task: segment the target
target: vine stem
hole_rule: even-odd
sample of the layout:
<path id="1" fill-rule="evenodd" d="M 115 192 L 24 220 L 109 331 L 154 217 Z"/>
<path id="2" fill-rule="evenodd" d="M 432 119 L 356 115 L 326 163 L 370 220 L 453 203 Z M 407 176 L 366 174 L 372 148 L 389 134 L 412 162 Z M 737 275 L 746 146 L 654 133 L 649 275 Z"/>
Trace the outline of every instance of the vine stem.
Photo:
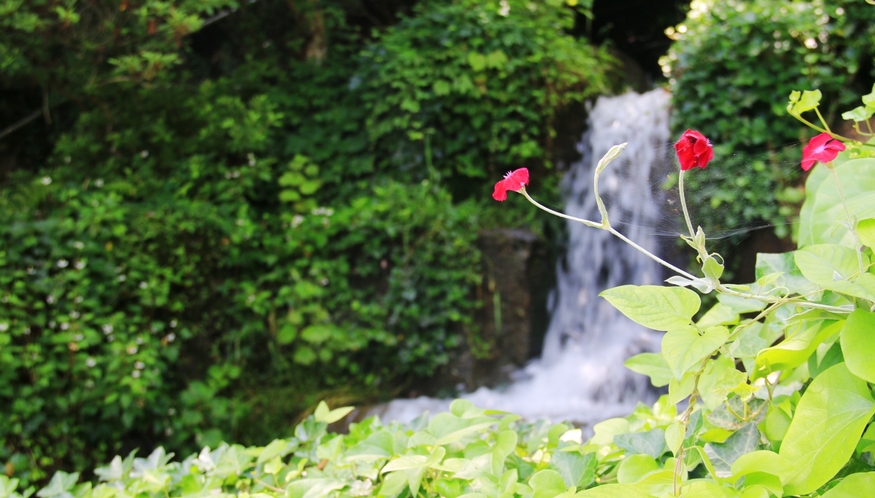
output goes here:
<path id="1" fill-rule="evenodd" d="M 682 168 L 679 173 L 678 181 L 679 183 L 678 187 L 680 204 L 681 204 L 682 210 L 689 234 L 692 239 L 695 239 L 695 235 L 685 199 L 684 180 L 685 172 Z"/>
<path id="2" fill-rule="evenodd" d="M 635 249 L 654 261 L 687 278 L 693 280 L 697 280 L 697 277 L 665 261 L 639 245 L 621 233 L 616 230 L 608 223 L 606 219 L 601 223 L 597 223 L 593 221 L 575 217 L 553 210 L 542 205 L 536 201 L 529 195 L 523 186 L 519 191 L 527 200 L 538 208 L 544 211 L 564 219 L 581 223 L 587 226 L 607 231 L 625 242 Z"/>

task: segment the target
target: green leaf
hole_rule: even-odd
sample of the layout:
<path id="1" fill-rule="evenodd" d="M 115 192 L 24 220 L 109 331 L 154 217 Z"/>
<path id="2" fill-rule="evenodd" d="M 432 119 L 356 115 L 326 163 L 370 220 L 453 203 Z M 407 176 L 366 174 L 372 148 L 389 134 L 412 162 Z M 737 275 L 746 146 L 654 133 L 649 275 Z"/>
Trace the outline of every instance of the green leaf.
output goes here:
<path id="1" fill-rule="evenodd" d="M 863 244 L 871 248 L 875 249 L 875 218 L 868 218 L 858 222 L 856 229 L 861 242 Z"/>
<path id="2" fill-rule="evenodd" d="M 800 94 L 800 92 L 796 91 L 791 92 L 787 109 L 788 113 L 794 116 L 798 116 L 805 112 L 812 110 L 819 106 L 820 101 L 822 97 L 820 90 L 815 90 L 811 91 L 805 91 Z"/>
<path id="3" fill-rule="evenodd" d="M 652 384 L 656 387 L 662 387 L 667 385 L 671 379 L 672 374 L 665 359 L 661 353 L 642 353 L 632 357 L 625 361 L 624 365 L 634 372 L 649 376 Z"/>
<path id="4" fill-rule="evenodd" d="M 616 435 L 613 442 L 619 447 L 624 449 L 630 454 L 645 454 L 657 459 L 666 452 L 670 450 L 666 444 L 665 435 L 665 430 L 661 428 L 656 428 L 646 432 L 638 432 Z"/>
<path id="5" fill-rule="evenodd" d="M 725 327 L 710 327 L 701 336 L 696 328 L 687 326 L 679 329 L 671 330 L 664 335 L 662 342 L 662 348 L 663 354 L 675 378 L 679 379 L 706 358 L 710 356 L 721 346 L 725 343 L 729 336 L 729 330 Z"/>
<path id="6" fill-rule="evenodd" d="M 866 382 L 850 373 L 843 362 L 827 370 L 813 380 L 801 398 L 788 431 L 781 446 L 779 454 L 793 466 L 793 473 L 785 483 L 785 493 L 790 494 L 806 494 L 814 491 L 831 479 L 847 462 L 852 455 L 863 430 L 875 411 L 875 404 Z"/>
<path id="7" fill-rule="evenodd" d="M 477 72 L 481 71 L 486 68 L 487 61 L 486 56 L 476 52 L 470 52 L 467 57 L 468 62 L 472 69 Z"/>
<path id="8" fill-rule="evenodd" d="M 846 366 L 851 373 L 871 383 L 875 383 L 875 313 L 858 309 L 849 315 L 841 331 L 840 342 Z"/>
<path id="9" fill-rule="evenodd" d="M 843 120 L 848 120 L 856 122 L 864 122 L 868 120 L 873 114 L 872 110 L 867 108 L 863 106 L 859 106 L 849 111 L 843 112 L 841 116 Z"/>
<path id="10" fill-rule="evenodd" d="M 718 477 L 729 477 L 733 473 L 731 469 L 733 463 L 740 457 L 757 449 L 759 445 L 761 436 L 760 432 L 755 423 L 748 423 L 734 433 L 722 443 L 705 443 L 705 450 L 716 472 Z"/>
<path id="11" fill-rule="evenodd" d="M 461 418 L 449 413 L 444 412 L 433 417 L 428 424 L 428 431 L 435 436 L 438 445 L 445 445 L 459 440 L 468 435 L 491 426 L 498 421 L 490 417 L 482 416 L 471 418 Z"/>
<path id="12" fill-rule="evenodd" d="M 674 287 L 652 286 L 641 286 L 625 285 L 602 291 L 600 296 L 605 298 L 615 307 L 630 319 L 644 326 L 655 330 L 666 331 L 690 325 L 692 318 L 699 309 L 701 301 L 696 293 L 687 289 Z"/>
<path id="13" fill-rule="evenodd" d="M 557 471 L 562 476 L 565 487 L 585 487 L 592 483 L 595 478 L 595 473 L 597 462 L 595 453 L 590 453 L 582 454 L 578 451 L 555 451 L 552 455 L 550 462 L 550 468 Z"/>
<path id="14" fill-rule="evenodd" d="M 768 274 L 775 273 L 781 273 L 782 277 L 775 282 L 776 285 L 785 287 L 789 293 L 797 293 L 801 295 L 810 295 L 818 290 L 817 285 L 805 278 L 795 263 L 795 256 L 794 252 L 789 252 L 785 253 L 769 254 L 761 253 L 757 254 L 755 271 L 757 280 Z"/>
<path id="15" fill-rule="evenodd" d="M 626 457 L 622 460 L 617 471 L 617 479 L 620 484 L 634 484 L 640 481 L 648 475 L 661 470 L 659 465 L 653 457 L 645 454 L 637 454 Z"/>
<path id="16" fill-rule="evenodd" d="M 798 243 L 800 247 L 816 244 L 840 244 L 850 248 L 854 247 L 853 237 L 849 230 L 840 223 L 848 221 L 848 217 L 835 181 L 825 168 L 815 168 L 809 176 L 806 185 L 806 200 L 800 212 Z M 842 192 L 851 218 L 861 220 L 875 217 L 875 158 L 860 158 L 842 162 L 836 166 L 835 172 L 839 179 Z"/>
<path id="17" fill-rule="evenodd" d="M 831 287 L 838 281 L 851 279 L 859 273 L 857 254 L 853 249 L 835 244 L 818 244 L 804 247 L 795 252 L 794 257 L 796 263 L 804 277 L 812 282 L 827 288 Z"/>
<path id="18" fill-rule="evenodd" d="M 755 380 L 766 376 L 770 373 L 781 370 L 789 370 L 805 363 L 820 344 L 839 332 L 844 324 L 840 321 L 814 321 L 802 323 L 808 326 L 800 331 L 787 330 L 787 337 L 777 345 L 762 350 L 756 357 L 755 370 L 751 374 L 751 379 Z"/>
<path id="19" fill-rule="evenodd" d="M 282 457 L 297 448 L 297 444 L 292 444 L 287 440 L 275 439 L 262 450 L 258 457 L 256 464 L 259 465 L 278 457 Z"/>
<path id="20" fill-rule="evenodd" d="M 764 472 L 778 477 L 784 480 L 792 471 L 792 467 L 786 459 L 774 452 L 766 450 L 758 450 L 739 455 L 731 466 L 731 472 L 734 479 L 738 479 L 742 476 L 758 472 Z"/>
<path id="21" fill-rule="evenodd" d="M 333 325 L 325 324 L 314 324 L 305 328 L 301 333 L 301 337 L 308 342 L 314 344 L 319 344 L 325 342 L 332 336 L 334 329 Z"/>
<path id="22" fill-rule="evenodd" d="M 549 469 L 539 471 L 532 475 L 529 484 L 534 491 L 533 498 L 552 498 L 563 493 L 567 490 L 562 476 L 556 470 Z"/>
<path id="23" fill-rule="evenodd" d="M 41 498 L 49 498 L 67 496 L 72 497 L 69 492 L 79 479 L 79 473 L 75 473 L 69 474 L 62 471 L 57 471 L 53 476 L 51 480 L 47 486 L 39 490 L 36 495 Z"/>
<path id="24" fill-rule="evenodd" d="M 871 498 L 875 492 L 875 472 L 868 472 L 866 473 L 857 473 L 846 476 L 834 487 L 822 495 L 821 498 Z"/>
<path id="25" fill-rule="evenodd" d="M 314 413 L 314 419 L 318 422 L 329 424 L 331 424 L 340 420 L 355 409 L 352 407 L 342 407 L 329 411 L 329 408 L 325 401 L 320 401 Z"/>

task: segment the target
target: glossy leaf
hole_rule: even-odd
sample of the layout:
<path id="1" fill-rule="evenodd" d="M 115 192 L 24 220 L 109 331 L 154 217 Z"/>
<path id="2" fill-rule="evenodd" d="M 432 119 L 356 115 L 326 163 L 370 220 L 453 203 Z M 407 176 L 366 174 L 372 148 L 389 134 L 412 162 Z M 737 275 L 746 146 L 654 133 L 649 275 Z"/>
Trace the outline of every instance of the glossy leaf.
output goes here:
<path id="1" fill-rule="evenodd" d="M 865 382 L 851 373 L 844 364 L 838 364 L 824 372 L 813 380 L 799 402 L 787 433 L 781 446 L 779 454 L 793 466 L 793 473 L 788 478 L 785 489 L 788 494 L 804 494 L 812 492 L 832 478 L 849 459 L 867 423 L 875 412 L 875 402 Z"/>
<path id="2" fill-rule="evenodd" d="M 630 319 L 646 327 L 661 331 L 688 326 L 700 306 L 700 297 L 694 292 L 684 288 L 653 286 L 634 286 L 628 285 L 613 288 L 601 292 L 600 296 L 605 298 L 615 307 Z"/>
<path id="3" fill-rule="evenodd" d="M 871 383 L 875 383 L 875 313 L 866 310 L 858 309 L 849 315 L 841 331 L 840 342 L 845 364 L 851 373 Z"/>

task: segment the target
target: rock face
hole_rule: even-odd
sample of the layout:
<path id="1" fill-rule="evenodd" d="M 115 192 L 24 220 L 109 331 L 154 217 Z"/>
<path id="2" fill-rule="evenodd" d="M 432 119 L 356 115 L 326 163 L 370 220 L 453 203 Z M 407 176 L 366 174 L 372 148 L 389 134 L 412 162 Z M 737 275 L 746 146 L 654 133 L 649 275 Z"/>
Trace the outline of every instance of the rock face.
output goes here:
<path id="1" fill-rule="evenodd" d="M 508 381 L 511 373 L 522 366 L 539 352 L 548 321 L 547 296 L 555 281 L 554 262 L 546 244 L 530 231 L 518 229 L 500 229 L 481 232 L 478 243 L 483 255 L 483 270 L 484 280 L 476 290 L 476 297 L 483 305 L 475 317 L 477 330 L 466 335 L 465 341 L 451 356 L 450 360 L 433 378 L 420 388 L 424 391 L 410 394 L 452 395 L 456 392 L 470 392 L 481 386 L 494 387 Z"/>

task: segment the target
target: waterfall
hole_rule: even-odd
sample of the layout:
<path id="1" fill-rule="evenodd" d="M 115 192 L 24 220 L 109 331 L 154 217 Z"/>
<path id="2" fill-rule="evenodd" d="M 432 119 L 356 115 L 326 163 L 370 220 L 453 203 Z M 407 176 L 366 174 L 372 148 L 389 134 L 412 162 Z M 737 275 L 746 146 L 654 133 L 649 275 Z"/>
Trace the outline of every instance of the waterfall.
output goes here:
<path id="1" fill-rule="evenodd" d="M 568 420 L 587 425 L 612 417 L 629 413 L 639 401 L 652 401 L 655 396 L 647 378 L 625 369 L 623 361 L 636 353 L 657 349 L 661 335 L 642 327 L 627 319 L 597 294 L 602 290 L 624 284 L 660 284 L 664 278 L 660 266 L 607 232 L 568 222 L 568 249 L 557 265 L 557 287 L 552 298 L 552 317 L 546 336 L 542 357 L 518 372 L 513 383 L 502 391 L 483 388 L 464 396 L 480 407 L 504 410 L 532 419 Z M 665 90 L 654 90 L 645 94 L 629 93 L 620 96 L 599 98 L 590 111 L 588 129 L 578 147 L 583 159 L 570 167 L 563 181 L 565 212 L 570 215 L 596 221 L 600 220 L 592 188 L 593 168 L 612 145 L 628 142 L 625 151 L 602 173 L 599 186 L 613 226 L 640 245 L 654 253 L 660 253 L 653 229 L 665 215 L 660 212 L 664 194 L 658 184 L 654 187 L 652 169 L 669 161 L 667 143 L 669 139 L 668 120 L 670 95 Z M 422 397 L 414 400 L 394 400 L 378 413 L 385 419 L 408 421 L 428 410 L 433 413 L 447 408 L 449 402 Z M 529 190 L 537 199 L 537 185 L 532 185 Z"/>

